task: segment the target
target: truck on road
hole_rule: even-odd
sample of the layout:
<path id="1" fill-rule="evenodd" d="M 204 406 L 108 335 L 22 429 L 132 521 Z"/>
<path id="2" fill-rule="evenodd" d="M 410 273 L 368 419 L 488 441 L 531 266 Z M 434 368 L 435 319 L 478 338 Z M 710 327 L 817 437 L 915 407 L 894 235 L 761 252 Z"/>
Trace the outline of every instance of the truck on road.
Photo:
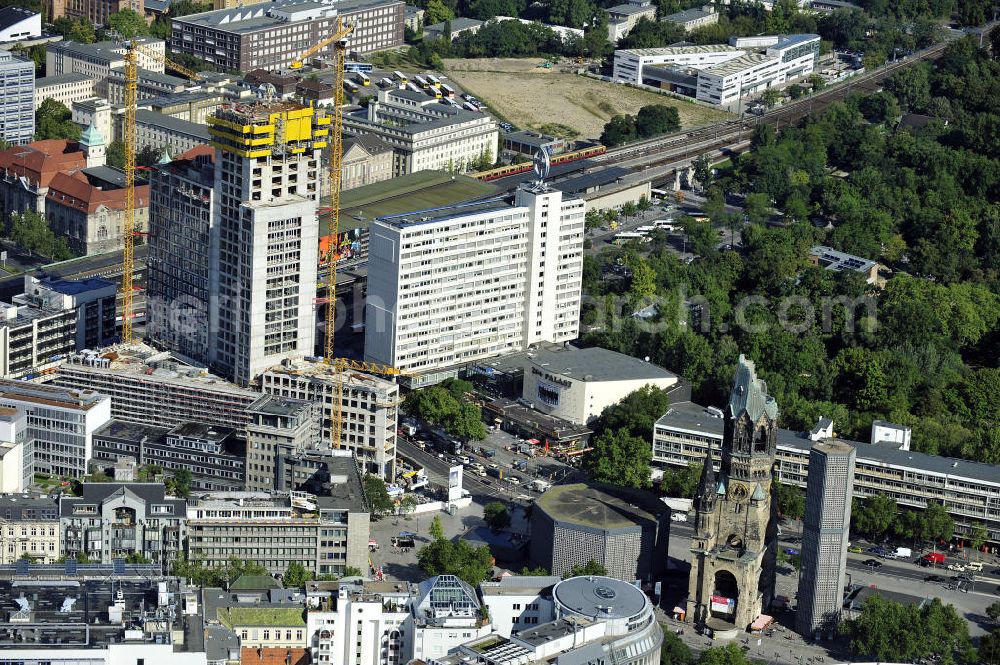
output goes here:
<path id="1" fill-rule="evenodd" d="M 499 468 L 487 468 L 486 472 L 488 476 L 499 479 L 503 479 L 504 475 L 503 470 Z"/>
<path id="2" fill-rule="evenodd" d="M 547 481 L 539 479 L 533 479 L 529 485 L 529 488 L 538 492 L 543 493 L 551 488 L 552 484 Z"/>
<path id="3" fill-rule="evenodd" d="M 946 558 L 944 554 L 939 552 L 929 552 L 920 558 L 920 564 L 925 566 L 930 565 L 943 565 Z"/>
<path id="4" fill-rule="evenodd" d="M 904 559 L 912 557 L 912 552 L 911 548 L 903 547 L 897 547 L 895 551 L 895 557 L 898 559 Z"/>

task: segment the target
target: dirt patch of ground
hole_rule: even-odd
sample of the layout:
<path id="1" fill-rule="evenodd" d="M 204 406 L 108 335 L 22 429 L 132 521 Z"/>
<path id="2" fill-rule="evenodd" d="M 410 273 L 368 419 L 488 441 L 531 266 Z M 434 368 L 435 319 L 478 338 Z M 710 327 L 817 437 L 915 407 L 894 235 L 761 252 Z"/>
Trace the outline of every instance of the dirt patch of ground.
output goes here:
<path id="1" fill-rule="evenodd" d="M 643 105 L 662 104 L 677 107 L 683 128 L 702 125 L 728 117 L 727 113 L 697 104 L 647 91 L 538 67 L 542 59 L 445 60 L 447 75 L 463 89 L 485 102 L 498 114 L 521 128 L 539 129 L 546 124 L 557 123 L 578 132 L 581 138 L 596 138 L 601 134 L 604 124 L 615 114 L 635 114 Z"/>

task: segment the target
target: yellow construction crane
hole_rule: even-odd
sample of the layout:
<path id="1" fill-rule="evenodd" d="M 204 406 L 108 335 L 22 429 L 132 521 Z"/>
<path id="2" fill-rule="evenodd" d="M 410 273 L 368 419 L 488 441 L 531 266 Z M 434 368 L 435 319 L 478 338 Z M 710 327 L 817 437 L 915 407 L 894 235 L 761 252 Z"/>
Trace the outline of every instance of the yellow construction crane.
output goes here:
<path id="1" fill-rule="evenodd" d="M 124 135 L 125 177 L 126 200 L 125 205 L 125 221 L 123 231 L 122 298 L 122 328 L 121 341 L 128 344 L 133 342 L 133 288 L 135 220 L 136 117 L 138 79 L 137 64 L 139 52 L 158 61 L 168 67 L 193 79 L 202 79 L 200 75 L 156 53 L 144 48 L 134 38 L 126 42 L 125 65 L 125 128 Z"/>
<path id="2" fill-rule="evenodd" d="M 347 372 L 351 370 L 385 376 L 405 376 L 407 372 L 388 366 L 335 357 L 334 345 L 336 321 L 336 268 L 339 257 L 339 222 L 342 169 L 343 119 L 343 103 L 346 55 L 349 35 L 354 31 L 354 24 L 344 24 L 339 18 L 336 32 L 308 49 L 291 63 L 291 69 L 300 69 L 306 59 L 334 43 L 333 121 L 330 133 L 329 158 L 330 195 L 328 219 L 328 232 L 331 239 L 325 260 L 326 274 L 326 296 L 322 301 L 326 306 L 326 329 L 324 351 L 324 363 L 332 369 L 334 376 L 330 420 L 330 443 L 332 448 L 340 448 L 343 428 L 342 406 L 344 386 Z"/>

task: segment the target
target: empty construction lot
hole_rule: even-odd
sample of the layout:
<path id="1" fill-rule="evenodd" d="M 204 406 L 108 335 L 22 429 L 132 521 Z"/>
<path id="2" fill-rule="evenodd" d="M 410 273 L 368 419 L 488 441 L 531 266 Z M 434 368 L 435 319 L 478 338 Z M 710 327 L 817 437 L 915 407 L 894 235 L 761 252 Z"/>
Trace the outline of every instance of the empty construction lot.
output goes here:
<path id="1" fill-rule="evenodd" d="M 588 78 L 572 73 L 560 65 L 548 69 L 538 66 L 546 62 L 538 58 L 518 59 L 445 60 L 446 75 L 463 89 L 489 105 L 495 112 L 521 128 L 529 128 L 583 138 L 598 138 L 604 125 L 613 115 L 634 114 L 644 105 L 661 104 L 677 107 L 684 128 L 706 124 L 727 117 L 726 113 L 697 104 L 655 93 Z"/>

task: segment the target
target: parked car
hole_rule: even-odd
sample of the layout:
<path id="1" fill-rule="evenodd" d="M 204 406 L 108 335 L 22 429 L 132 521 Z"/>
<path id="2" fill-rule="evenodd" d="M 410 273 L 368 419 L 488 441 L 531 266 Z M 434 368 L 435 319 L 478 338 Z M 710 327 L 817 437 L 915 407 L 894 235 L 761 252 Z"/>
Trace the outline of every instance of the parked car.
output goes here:
<path id="1" fill-rule="evenodd" d="M 937 583 L 941 583 L 945 581 L 944 577 L 937 575 L 930 575 L 924 578 L 925 582 Z"/>
<path id="2" fill-rule="evenodd" d="M 848 547 L 848 552 L 853 553 L 861 553 L 864 551 L 861 547 L 854 545 Z"/>
<path id="3" fill-rule="evenodd" d="M 506 478 L 507 482 L 513 485 L 518 486 L 521 484 L 521 479 L 515 476 L 510 476 Z"/>
<path id="4" fill-rule="evenodd" d="M 959 563 L 955 563 L 947 565 L 947 569 L 958 572 L 964 572 L 966 569 L 966 565 Z"/>
<path id="5" fill-rule="evenodd" d="M 879 561 L 875 559 L 866 559 L 863 563 L 873 569 L 881 568 L 883 564 Z"/>

